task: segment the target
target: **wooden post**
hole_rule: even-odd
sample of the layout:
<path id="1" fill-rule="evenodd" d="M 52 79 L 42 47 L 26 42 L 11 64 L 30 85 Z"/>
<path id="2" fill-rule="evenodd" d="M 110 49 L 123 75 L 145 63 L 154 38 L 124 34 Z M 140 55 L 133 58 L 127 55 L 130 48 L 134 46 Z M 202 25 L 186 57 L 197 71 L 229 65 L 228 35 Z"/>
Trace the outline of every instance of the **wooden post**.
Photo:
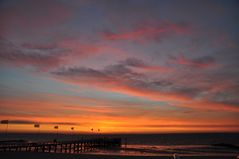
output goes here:
<path id="1" fill-rule="evenodd" d="M 57 145 L 59 144 L 55 144 L 54 151 L 56 154 L 57 150 Z"/>
<path id="2" fill-rule="evenodd" d="M 81 149 L 80 147 L 81 152 L 83 152 L 83 141 L 81 141 L 81 146 L 80 144 Z"/>
<path id="3" fill-rule="evenodd" d="M 38 152 L 38 146 L 36 146 L 35 149 L 36 152 Z"/>
<path id="4" fill-rule="evenodd" d="M 60 151 L 62 154 L 63 147 L 62 143 L 61 145 L 60 143 Z"/>
<path id="5" fill-rule="evenodd" d="M 45 145 L 43 143 L 42 152 L 45 152 Z"/>
<path id="6" fill-rule="evenodd" d="M 77 143 L 77 153 L 79 153 L 80 145 L 79 140 Z"/>
<path id="7" fill-rule="evenodd" d="M 70 142 L 69 147 L 69 153 L 71 153 L 72 149 L 72 144 Z"/>
<path id="8" fill-rule="evenodd" d="M 65 147 L 65 153 L 67 153 L 67 145 L 66 143 L 64 149 Z"/>
<path id="9" fill-rule="evenodd" d="M 49 145 L 49 152 L 51 152 L 51 145 Z"/>
<path id="10" fill-rule="evenodd" d="M 73 153 L 75 153 L 76 149 L 76 143 L 74 141 L 73 146 Z"/>

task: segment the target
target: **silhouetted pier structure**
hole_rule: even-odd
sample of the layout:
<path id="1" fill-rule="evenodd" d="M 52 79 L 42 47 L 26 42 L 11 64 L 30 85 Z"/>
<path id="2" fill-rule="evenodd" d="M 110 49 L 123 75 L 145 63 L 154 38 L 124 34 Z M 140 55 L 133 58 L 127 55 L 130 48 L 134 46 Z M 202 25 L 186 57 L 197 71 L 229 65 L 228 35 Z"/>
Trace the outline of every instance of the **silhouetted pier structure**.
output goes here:
<path id="1" fill-rule="evenodd" d="M 66 141 L 37 143 L 33 143 L 7 144 L 0 144 L 0 152 L 4 152 L 8 151 L 15 152 L 25 151 L 36 152 L 42 152 L 61 153 L 77 153 L 91 151 L 95 149 L 97 149 L 104 148 L 104 149 L 121 147 L 121 139 L 119 138 L 96 138 L 94 139 L 84 139 L 73 141 Z"/>

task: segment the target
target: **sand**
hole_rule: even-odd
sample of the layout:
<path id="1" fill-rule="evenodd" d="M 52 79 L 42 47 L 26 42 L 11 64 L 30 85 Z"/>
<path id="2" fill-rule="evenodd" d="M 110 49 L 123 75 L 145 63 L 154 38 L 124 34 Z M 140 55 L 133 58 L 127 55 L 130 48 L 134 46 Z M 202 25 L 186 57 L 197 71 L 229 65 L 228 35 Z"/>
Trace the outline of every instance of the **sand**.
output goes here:
<path id="1" fill-rule="evenodd" d="M 173 159 L 173 156 L 125 156 L 107 155 L 103 155 L 83 154 L 69 154 L 53 153 L 49 153 L 31 152 L 0 152 L 0 158 L 3 159 Z M 180 156 L 180 159 L 236 159 L 236 156 Z"/>

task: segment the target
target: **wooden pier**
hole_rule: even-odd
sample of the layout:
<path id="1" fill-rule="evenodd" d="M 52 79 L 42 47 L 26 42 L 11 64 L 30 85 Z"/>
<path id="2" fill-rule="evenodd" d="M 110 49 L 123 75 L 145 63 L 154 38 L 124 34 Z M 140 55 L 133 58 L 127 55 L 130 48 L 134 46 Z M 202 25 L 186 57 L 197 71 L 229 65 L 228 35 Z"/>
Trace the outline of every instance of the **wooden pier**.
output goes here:
<path id="1" fill-rule="evenodd" d="M 105 148 L 103 149 L 121 147 L 121 139 L 119 138 L 97 138 L 93 139 L 84 139 L 73 141 L 52 142 L 36 143 L 31 143 L 11 144 L 0 144 L 0 152 L 5 152 L 9 151 L 14 152 L 26 151 L 35 152 L 42 152 L 61 153 L 78 153 L 90 151 L 91 151 L 95 149 Z"/>

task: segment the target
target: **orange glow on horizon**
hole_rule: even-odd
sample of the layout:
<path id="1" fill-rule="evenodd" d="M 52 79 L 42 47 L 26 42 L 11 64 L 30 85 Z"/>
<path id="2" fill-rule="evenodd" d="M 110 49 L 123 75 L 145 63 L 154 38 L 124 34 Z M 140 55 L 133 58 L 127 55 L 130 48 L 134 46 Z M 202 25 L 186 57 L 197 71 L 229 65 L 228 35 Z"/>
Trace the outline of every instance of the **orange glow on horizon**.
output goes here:
<path id="1" fill-rule="evenodd" d="M 138 106 L 129 106 L 117 105 L 111 106 L 115 102 L 101 100 L 83 99 L 80 101 L 84 102 L 84 100 L 99 104 L 99 105 L 90 106 L 78 105 L 80 104 L 72 105 L 62 103 L 61 100 L 72 101 L 76 100 L 77 98 L 58 97 L 51 96 L 52 101 L 40 101 L 16 99 L 15 100 L 7 99 L 0 99 L 1 103 L 4 103 L 6 108 L 14 108 L 15 111 L 21 111 L 28 110 L 28 112 L 39 112 L 34 116 L 29 114 L 15 115 L 1 115 L 0 120 L 20 121 L 20 124 L 9 124 L 9 132 L 35 132 L 37 128 L 33 128 L 33 123 L 41 123 L 41 132 L 55 132 L 54 125 L 60 125 L 59 132 L 69 132 L 71 127 L 75 127 L 74 132 L 81 133 L 89 133 L 91 128 L 101 129 L 103 133 L 149 133 L 172 132 L 198 132 L 207 131 L 211 132 L 216 131 L 225 131 L 232 132 L 239 131 L 238 122 L 232 117 L 222 120 L 218 123 L 220 116 L 213 119 L 202 117 L 183 118 L 182 116 L 178 116 L 176 112 L 171 112 L 171 116 L 163 116 L 169 112 L 166 112 L 160 108 L 142 108 Z M 214 103 L 199 102 L 195 105 L 191 102 L 192 107 L 196 109 L 198 105 L 211 105 Z M 0 131 L 5 132 L 5 125 L 1 123 L 1 127 Z M 30 121 L 32 124 L 25 124 L 24 122 Z M 41 105 L 41 107 L 34 107 L 37 105 Z M 201 111 L 204 108 L 197 108 Z M 223 104 L 218 106 L 223 108 Z M 44 112 L 40 112 L 43 108 Z M 122 102 L 117 104 L 123 104 Z M 228 107 L 224 108 L 228 110 Z"/>
<path id="2" fill-rule="evenodd" d="M 175 133 L 186 132 L 238 132 L 239 128 L 238 124 L 230 120 L 226 120 L 220 124 L 216 123 L 208 124 L 209 122 L 205 121 L 201 122 L 193 121 L 195 120 L 189 121 L 171 120 L 165 119 L 154 121 L 156 120 L 145 118 L 138 117 L 137 119 L 133 118 L 110 118 L 106 116 L 97 116 L 99 117 L 85 119 L 80 117 L 76 118 L 71 118 L 73 117 L 67 118 L 62 117 L 54 118 L 51 117 L 47 118 L 21 118 L 23 122 L 24 121 L 31 121 L 28 119 L 32 119 L 30 124 L 16 124 L 12 123 L 8 124 L 8 132 L 31 132 L 35 133 L 39 131 L 43 133 L 43 132 L 47 132 L 56 133 L 57 131 L 61 133 L 99 133 L 99 132 L 95 131 L 91 132 L 91 128 L 94 128 L 95 130 L 99 129 L 101 130 L 100 133 L 166 133 L 177 132 Z M 0 124 L 0 132 L 6 132 L 7 124 Z M 40 128 L 34 128 L 34 123 L 40 123 Z M 12 122 L 14 120 L 14 117 L 3 117 L 6 119 L 12 118 Z M 58 130 L 54 129 L 56 125 L 60 126 Z M 71 130 L 71 127 L 74 127 L 74 131 Z M 74 123 L 74 121 L 82 121 L 78 122 Z M 89 123 L 83 123 L 87 121 Z M 226 123 L 232 123 L 230 125 Z M 15 119 L 19 119 L 19 118 L 15 118 Z M 72 121 L 68 123 L 68 121 Z"/>

